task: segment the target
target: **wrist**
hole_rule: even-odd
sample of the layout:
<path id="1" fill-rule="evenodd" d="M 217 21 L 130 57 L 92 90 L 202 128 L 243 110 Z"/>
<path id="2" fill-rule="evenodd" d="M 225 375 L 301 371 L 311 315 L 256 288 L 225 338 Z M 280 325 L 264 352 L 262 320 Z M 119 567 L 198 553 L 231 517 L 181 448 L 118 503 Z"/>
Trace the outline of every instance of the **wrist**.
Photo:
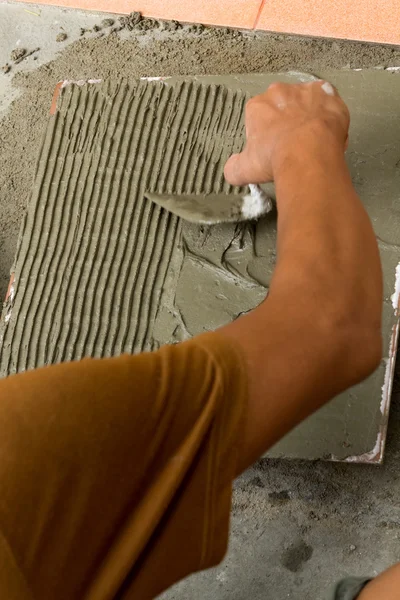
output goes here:
<path id="1" fill-rule="evenodd" d="M 346 163 L 344 158 L 345 144 L 326 126 L 319 123 L 302 127 L 289 137 L 291 139 L 285 139 L 276 145 L 272 156 L 271 163 L 274 181 L 277 183 L 284 177 L 291 176 L 291 180 L 296 175 L 300 173 L 308 173 L 314 171 L 323 171 L 344 168 Z"/>

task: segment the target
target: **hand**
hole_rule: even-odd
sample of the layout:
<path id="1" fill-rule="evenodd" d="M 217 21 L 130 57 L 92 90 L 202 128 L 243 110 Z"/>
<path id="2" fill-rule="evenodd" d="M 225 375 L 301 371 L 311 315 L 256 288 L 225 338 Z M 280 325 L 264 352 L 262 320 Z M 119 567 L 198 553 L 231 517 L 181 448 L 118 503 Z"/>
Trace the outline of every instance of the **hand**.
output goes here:
<path id="1" fill-rule="evenodd" d="M 350 118 L 348 109 L 335 88 L 327 82 L 317 81 L 312 83 L 298 84 L 272 83 L 266 92 L 249 100 L 246 106 L 245 124 L 247 141 L 243 151 L 230 157 L 225 166 L 225 177 L 231 185 L 245 185 L 251 183 L 264 183 L 274 180 L 277 170 L 291 151 L 307 155 L 308 148 L 311 152 L 323 153 L 327 146 L 335 145 L 340 152 L 344 152 L 347 146 L 348 133 Z"/>

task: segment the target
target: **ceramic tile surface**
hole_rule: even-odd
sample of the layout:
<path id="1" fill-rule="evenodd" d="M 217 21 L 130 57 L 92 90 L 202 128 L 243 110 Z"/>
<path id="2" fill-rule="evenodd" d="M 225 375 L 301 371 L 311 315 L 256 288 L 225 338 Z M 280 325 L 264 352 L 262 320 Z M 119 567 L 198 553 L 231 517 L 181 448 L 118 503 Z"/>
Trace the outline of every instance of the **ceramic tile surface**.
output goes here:
<path id="1" fill-rule="evenodd" d="M 393 44 L 400 44 L 400 4 L 399 0 L 334 0 L 290 0 L 286 2 L 279 0 L 265 0 L 255 25 L 259 29 L 296 34 L 370 41 Z"/>
<path id="2" fill-rule="evenodd" d="M 176 0 L 116 0 L 112 2 L 108 0 L 37 0 L 36 4 L 57 5 L 72 8 L 126 14 L 139 10 L 143 15 L 163 19 L 209 24 L 251 29 L 256 21 L 260 7 L 260 0 L 238 0 L 234 2 L 223 0 L 216 2 L 212 0 L 196 0 L 183 2 Z"/>
<path id="3" fill-rule="evenodd" d="M 185 22 L 195 22 L 248 29 L 259 29 L 305 35 L 360 40 L 391 44 L 400 44 L 400 0 L 334 0 L 289 0 L 285 2 L 281 0 L 224 0 L 188 0 L 184 2 L 176 0 L 105 0 L 37 0 L 36 4 L 50 4 L 79 9 L 127 14 L 133 11 L 140 11 L 146 16 L 164 19 L 173 19 Z"/>

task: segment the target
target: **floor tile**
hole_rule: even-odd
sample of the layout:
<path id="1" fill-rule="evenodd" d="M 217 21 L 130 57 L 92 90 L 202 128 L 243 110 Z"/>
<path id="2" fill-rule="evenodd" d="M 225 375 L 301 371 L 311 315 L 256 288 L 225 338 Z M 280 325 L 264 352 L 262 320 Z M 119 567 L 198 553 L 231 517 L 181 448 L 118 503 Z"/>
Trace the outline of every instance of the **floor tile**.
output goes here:
<path id="1" fill-rule="evenodd" d="M 256 21 L 259 12 L 261 0 L 201 0 L 187 0 L 183 2 L 179 0 L 115 0 L 111 2 L 107 0 L 54 0 L 50 2 L 46 0 L 36 0 L 36 4 L 52 4 L 66 7 L 126 14 L 137 10 L 148 16 L 164 19 L 173 19 L 185 22 L 193 22 L 251 29 Z"/>
<path id="2" fill-rule="evenodd" d="M 279 0 L 266 0 L 256 23 L 256 28 L 265 30 L 306 35 L 329 37 L 369 41 L 392 44 L 400 44 L 400 5 L 399 0 L 346 0 L 291 0 L 284 2 Z"/>

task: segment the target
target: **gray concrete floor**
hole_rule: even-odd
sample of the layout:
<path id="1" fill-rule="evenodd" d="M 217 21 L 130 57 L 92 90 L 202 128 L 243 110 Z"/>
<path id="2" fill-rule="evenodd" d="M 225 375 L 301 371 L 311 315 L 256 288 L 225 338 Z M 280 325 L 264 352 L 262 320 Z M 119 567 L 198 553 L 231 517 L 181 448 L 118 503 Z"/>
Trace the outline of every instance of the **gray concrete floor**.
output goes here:
<path id="1" fill-rule="evenodd" d="M 295 462 L 262 460 L 236 481 L 233 501 L 230 546 L 225 560 L 220 567 L 188 578 L 164 595 L 165 600 L 198 599 L 238 600 L 246 598 L 280 600 L 288 598 L 303 600 L 323 600 L 335 580 L 347 575 L 374 575 L 400 559 L 400 404 L 396 385 L 391 415 L 385 465 L 381 467 L 344 464 Z M 30 70 L 51 60 L 64 46 L 54 41 L 63 26 L 69 35 L 68 44 L 79 37 L 80 27 L 90 27 L 101 20 L 99 15 L 31 5 L 4 4 L 0 4 L 0 64 L 6 63 L 12 49 L 20 45 L 30 49 L 41 46 L 36 61 L 31 57 L 22 62 L 18 69 Z M 0 117 L 6 115 L 10 103 L 19 92 L 11 87 L 11 78 L 0 73 Z"/>
<path id="2" fill-rule="evenodd" d="M 25 48 L 28 52 L 36 48 L 41 48 L 38 52 L 24 60 L 14 70 L 19 72 L 32 70 L 49 62 L 66 46 L 79 38 L 81 27 L 90 29 L 107 15 L 96 13 L 63 9 L 29 4 L 0 3 L 0 67 L 9 61 L 10 53 L 16 48 Z M 0 117 L 7 109 L 18 93 L 12 85 L 12 77 L 0 75 Z M 56 36 L 62 32 L 68 32 L 68 37 L 66 41 L 61 43 L 56 41 Z"/>

